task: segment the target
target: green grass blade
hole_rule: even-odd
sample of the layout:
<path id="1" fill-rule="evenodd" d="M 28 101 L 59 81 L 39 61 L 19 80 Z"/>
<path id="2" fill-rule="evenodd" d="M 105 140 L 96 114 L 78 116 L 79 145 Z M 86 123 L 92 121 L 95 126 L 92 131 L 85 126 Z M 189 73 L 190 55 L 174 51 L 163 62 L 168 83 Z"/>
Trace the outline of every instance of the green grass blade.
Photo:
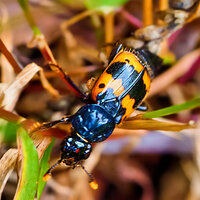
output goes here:
<path id="1" fill-rule="evenodd" d="M 191 109 L 195 108 L 200 106 L 200 98 L 195 98 L 191 100 L 181 104 L 175 105 L 165 108 L 150 112 L 148 112 L 144 114 L 143 113 L 143 118 L 146 119 L 156 118 L 169 115 L 177 113 L 184 110 Z"/>
<path id="2" fill-rule="evenodd" d="M 40 169 L 38 182 L 37 195 L 37 199 L 39 200 L 44 188 L 46 184 L 46 181 L 43 181 L 43 175 L 45 174 L 49 167 L 48 161 L 50 157 L 51 151 L 54 144 L 54 140 L 53 140 L 45 151 L 40 163 Z"/>
<path id="3" fill-rule="evenodd" d="M 27 0 L 18 0 L 18 2 L 23 10 L 26 12 L 29 12 L 29 1 Z"/>
<path id="4" fill-rule="evenodd" d="M 29 23 L 29 24 L 33 31 L 34 35 L 41 35 L 41 33 L 35 22 L 33 17 L 30 11 L 29 5 L 29 1 L 27 0 L 18 0 L 19 5 L 20 5 L 24 12 L 26 18 Z"/>
<path id="5" fill-rule="evenodd" d="M 37 186 L 38 177 L 39 173 L 39 165 L 38 154 L 36 149 L 32 141 L 29 137 L 26 131 L 22 128 L 20 128 L 18 134 L 19 138 L 21 142 L 23 155 L 22 172 L 20 179 L 20 180 L 16 194 L 14 200 L 34 200 L 36 192 Z"/>
<path id="6" fill-rule="evenodd" d="M 16 134 L 18 129 L 20 125 L 18 124 L 16 124 L 11 122 L 5 121 L 7 120 L 0 119 L 0 133 L 2 140 L 6 143 L 11 143 L 16 141 Z"/>

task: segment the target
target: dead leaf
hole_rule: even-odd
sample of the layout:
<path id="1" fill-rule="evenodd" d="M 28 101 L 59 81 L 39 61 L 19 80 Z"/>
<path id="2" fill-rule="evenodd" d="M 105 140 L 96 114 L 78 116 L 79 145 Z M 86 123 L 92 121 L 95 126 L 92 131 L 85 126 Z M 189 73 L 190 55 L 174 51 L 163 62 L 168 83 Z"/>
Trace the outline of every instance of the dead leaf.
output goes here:
<path id="1" fill-rule="evenodd" d="M 37 72 L 40 72 L 43 85 L 49 91 L 55 95 L 58 95 L 58 92 L 53 88 L 52 87 L 45 78 L 43 73 L 43 69 L 34 63 L 30 63 L 32 64 L 27 65 L 16 77 L 14 81 L 9 85 L 7 87 L 0 95 L 1 98 L 3 98 L 2 102 L 2 106 L 7 110 L 13 110 L 20 94 L 22 90 L 33 77 Z M 49 89 L 50 87 L 50 91 Z"/>
<path id="2" fill-rule="evenodd" d="M 182 123 L 178 123 L 169 121 L 169 122 L 162 121 L 158 119 L 134 119 L 132 120 L 124 121 L 122 125 L 119 126 L 119 128 L 127 129 L 140 130 L 147 130 L 152 131 L 156 130 L 169 131 L 176 131 L 176 132 L 180 131 L 184 129 L 190 129 L 195 128 L 195 125 L 186 124 Z"/>
<path id="3" fill-rule="evenodd" d="M 4 95 L 4 97 L 2 102 L 2 106 L 7 110 L 13 110 L 20 94 L 22 89 L 24 88 L 24 87 L 33 77 L 40 69 L 40 67 L 32 63 L 32 64 L 27 65 L 17 76 L 15 79 L 1 95 Z"/>
<path id="4" fill-rule="evenodd" d="M 2 193 L 8 179 L 15 167 L 16 162 L 18 153 L 18 150 L 16 149 L 9 149 L 3 156 L 0 161 L 0 169 L 1 173 L 0 174 L 0 198 L 2 194 Z"/>

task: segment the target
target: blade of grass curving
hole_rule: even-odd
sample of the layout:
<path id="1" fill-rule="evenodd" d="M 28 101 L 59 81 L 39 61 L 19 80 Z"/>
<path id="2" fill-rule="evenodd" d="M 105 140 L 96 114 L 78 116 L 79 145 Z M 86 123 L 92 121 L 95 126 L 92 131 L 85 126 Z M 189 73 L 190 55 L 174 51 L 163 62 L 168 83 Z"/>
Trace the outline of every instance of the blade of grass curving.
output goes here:
<path id="1" fill-rule="evenodd" d="M 19 5 L 20 5 L 24 12 L 25 16 L 33 31 L 34 35 L 41 35 L 41 33 L 35 22 L 33 17 L 30 11 L 29 5 L 29 1 L 27 0 L 18 0 Z"/>
<path id="2" fill-rule="evenodd" d="M 22 171 L 19 183 L 18 182 L 18 187 L 15 195 L 14 200 L 25 200 L 29 199 L 30 200 L 34 200 L 36 192 L 39 172 L 39 165 L 38 154 L 36 149 L 32 141 L 29 137 L 27 133 L 23 128 L 19 128 L 18 133 L 19 140 L 22 147 L 23 158 L 22 167 Z"/>
<path id="3" fill-rule="evenodd" d="M 51 151 L 54 144 L 54 141 L 56 140 L 53 140 L 45 151 L 40 163 L 40 169 L 38 182 L 37 195 L 37 199 L 39 200 L 43 191 L 44 188 L 46 184 L 46 181 L 43 181 L 43 175 L 45 174 L 49 167 L 48 161 L 50 157 Z"/>
<path id="4" fill-rule="evenodd" d="M 165 108 L 150 112 L 144 113 L 142 117 L 144 119 L 158 118 L 159 117 L 166 116 L 168 115 L 177 113 L 184 110 L 191 109 L 195 108 L 200 106 L 200 98 L 195 98 L 191 100 L 181 104 L 175 105 Z"/>

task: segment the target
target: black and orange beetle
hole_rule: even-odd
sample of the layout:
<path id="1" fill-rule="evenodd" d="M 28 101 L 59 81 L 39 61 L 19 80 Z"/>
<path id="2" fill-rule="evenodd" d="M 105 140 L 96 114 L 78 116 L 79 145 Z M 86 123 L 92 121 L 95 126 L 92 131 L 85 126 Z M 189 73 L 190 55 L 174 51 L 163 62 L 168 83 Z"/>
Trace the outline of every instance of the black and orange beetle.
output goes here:
<path id="1" fill-rule="evenodd" d="M 67 123 L 71 122 L 73 130 L 71 136 L 65 138 L 61 145 L 61 159 L 47 171 L 46 176 L 50 175 L 51 170 L 58 164 L 62 162 L 73 168 L 79 165 L 87 172 L 80 162 L 85 159 L 90 155 L 92 148 L 91 144 L 104 141 L 111 135 L 115 127 L 129 117 L 135 108 L 140 109 L 140 104 L 149 92 L 152 76 L 153 78 L 153 70 L 154 66 L 152 61 L 155 56 L 149 52 L 142 50 L 133 50 L 135 49 L 125 47 L 121 44 L 114 47 L 110 55 L 108 66 L 95 83 L 90 95 L 80 94 L 78 96 L 83 96 L 82 100 L 90 99 L 91 103 L 81 107 L 73 116 L 65 117 L 59 120 L 43 124 L 33 131 L 49 128 L 59 123 Z M 78 90 L 72 85 L 73 88 L 80 93 L 80 90 Z M 89 174 L 92 182 L 93 177 Z M 63 74 L 65 73 L 61 70 Z"/>

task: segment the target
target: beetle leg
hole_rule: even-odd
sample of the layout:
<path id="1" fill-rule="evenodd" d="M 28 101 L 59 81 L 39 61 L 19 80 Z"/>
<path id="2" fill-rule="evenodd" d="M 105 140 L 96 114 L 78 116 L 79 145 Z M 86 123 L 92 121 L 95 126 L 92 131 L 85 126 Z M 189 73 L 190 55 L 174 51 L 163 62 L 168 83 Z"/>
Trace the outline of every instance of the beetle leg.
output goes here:
<path id="1" fill-rule="evenodd" d="M 87 82 L 87 86 L 89 90 L 93 90 L 92 89 L 94 86 L 97 80 L 95 77 L 91 77 Z"/>
<path id="2" fill-rule="evenodd" d="M 89 98 L 89 96 L 87 95 L 79 89 L 79 88 L 72 80 L 68 74 L 64 72 L 62 68 L 58 65 L 57 64 L 49 63 L 49 65 L 52 69 L 54 71 L 58 73 L 59 75 L 70 89 L 71 90 L 76 94 L 76 96 L 80 98 L 80 100 L 84 102 L 88 100 Z"/>
<path id="3" fill-rule="evenodd" d="M 148 110 L 148 106 L 144 103 L 143 104 L 137 107 L 136 110 L 145 112 L 146 111 Z"/>
<path id="4" fill-rule="evenodd" d="M 82 168 L 84 172 L 88 175 L 89 179 L 89 183 L 93 182 L 95 179 L 93 175 L 87 171 L 81 162 L 79 162 L 80 167 Z"/>
<path id="5" fill-rule="evenodd" d="M 65 116 L 61 118 L 61 119 L 49 122 L 39 123 L 37 122 L 33 124 L 33 127 L 30 131 L 31 133 L 34 132 L 41 130 L 49 129 L 50 128 L 56 125 L 56 124 L 63 123 L 71 121 L 71 117 L 67 117 Z"/>
<path id="6" fill-rule="evenodd" d="M 61 160 L 57 160 L 59 161 L 56 163 L 48 169 L 48 171 L 44 174 L 43 179 L 43 181 L 47 181 L 51 176 L 51 171 L 58 165 L 63 161 L 63 159 L 59 159 Z"/>

